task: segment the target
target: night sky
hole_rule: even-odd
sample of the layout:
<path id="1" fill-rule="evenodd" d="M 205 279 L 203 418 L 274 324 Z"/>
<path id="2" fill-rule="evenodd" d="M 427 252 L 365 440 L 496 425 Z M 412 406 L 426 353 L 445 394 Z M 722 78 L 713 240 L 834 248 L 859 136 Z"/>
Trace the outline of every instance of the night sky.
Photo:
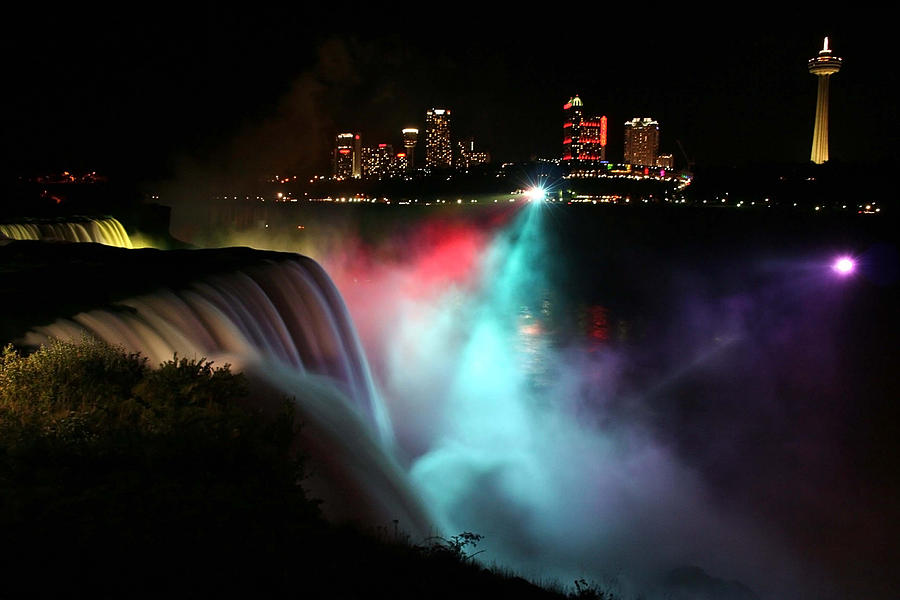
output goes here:
<path id="1" fill-rule="evenodd" d="M 816 88 L 805 66 L 829 34 L 835 53 L 846 61 L 832 84 L 831 157 L 842 162 L 887 161 L 897 147 L 897 117 L 891 92 L 897 83 L 897 72 L 886 69 L 892 32 L 864 14 L 843 14 L 829 22 L 807 22 L 774 14 L 709 15 L 674 7 L 666 12 L 605 12 L 601 9 L 543 14 L 517 12 L 502 22 L 487 19 L 476 7 L 461 5 L 445 8 L 445 22 L 431 29 L 421 8 L 389 13 L 320 10 L 310 13 L 261 8 L 223 9 L 209 3 L 197 7 L 146 5 L 133 14 L 98 6 L 26 11 L 9 20 L 11 35 L 4 37 L 4 73 L 10 84 L 4 100 L 8 176 L 56 170 L 92 170 L 143 180 L 172 176 L 186 165 L 211 167 L 218 172 L 291 172 L 303 175 L 327 172 L 330 146 L 336 131 L 360 130 L 364 144 L 386 142 L 401 147 L 400 128 L 424 125 L 424 112 L 432 106 L 452 109 L 454 138 L 471 136 L 499 162 L 560 155 L 562 104 L 575 92 L 583 98 L 587 116 L 607 114 L 610 124 L 610 159 L 621 159 L 623 121 L 649 115 L 661 123 L 661 153 L 673 152 L 680 167 L 685 161 L 675 139 L 698 165 L 719 166 L 808 161 Z M 710 16 L 715 25 L 698 24 Z"/>

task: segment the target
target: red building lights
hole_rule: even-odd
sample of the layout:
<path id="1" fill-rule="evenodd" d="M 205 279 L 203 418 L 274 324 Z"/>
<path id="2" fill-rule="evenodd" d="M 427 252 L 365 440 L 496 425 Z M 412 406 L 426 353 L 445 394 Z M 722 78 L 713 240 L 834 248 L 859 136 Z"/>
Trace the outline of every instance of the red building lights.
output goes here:
<path id="1" fill-rule="evenodd" d="M 588 161 L 605 160 L 605 150 L 607 138 L 607 118 L 603 116 L 588 120 L 583 119 L 582 108 L 583 104 L 580 98 L 576 95 L 564 105 L 565 119 L 563 126 L 565 133 L 563 144 L 564 144 L 563 161 L 570 161 L 575 157 L 580 161 Z"/>

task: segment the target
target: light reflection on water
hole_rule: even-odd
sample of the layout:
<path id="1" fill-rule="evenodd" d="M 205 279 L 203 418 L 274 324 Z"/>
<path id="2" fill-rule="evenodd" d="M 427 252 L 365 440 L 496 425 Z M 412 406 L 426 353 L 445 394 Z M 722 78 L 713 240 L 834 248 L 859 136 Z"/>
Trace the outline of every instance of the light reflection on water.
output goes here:
<path id="1" fill-rule="evenodd" d="M 565 315 L 556 314 L 554 304 L 548 296 L 540 300 L 538 312 L 526 304 L 521 305 L 516 320 L 514 347 L 518 355 L 518 361 L 529 388 L 535 392 L 550 389 L 557 374 L 553 359 L 558 356 L 557 352 L 564 347 L 574 347 L 577 352 L 592 354 L 607 348 L 617 340 L 624 341 L 628 338 L 629 323 L 623 319 L 612 321 L 609 308 L 600 304 L 582 305 Z"/>
<path id="2" fill-rule="evenodd" d="M 520 367 L 530 388 L 537 391 L 550 385 L 549 374 L 548 353 L 551 348 L 551 338 L 546 323 L 533 315 L 528 307 L 523 305 L 520 309 L 517 322 L 515 347 L 519 355 L 519 361 Z M 545 304 L 549 309 L 549 301 Z"/>

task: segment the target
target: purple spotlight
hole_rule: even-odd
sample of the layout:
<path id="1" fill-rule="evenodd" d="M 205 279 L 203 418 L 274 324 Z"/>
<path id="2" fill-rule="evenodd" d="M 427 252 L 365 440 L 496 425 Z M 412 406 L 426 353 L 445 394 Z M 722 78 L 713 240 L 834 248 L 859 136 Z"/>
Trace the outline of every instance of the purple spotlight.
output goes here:
<path id="1" fill-rule="evenodd" d="M 836 259 L 832 265 L 832 270 L 838 274 L 844 276 L 851 274 L 855 270 L 856 264 L 854 260 L 847 256 L 843 256 Z"/>

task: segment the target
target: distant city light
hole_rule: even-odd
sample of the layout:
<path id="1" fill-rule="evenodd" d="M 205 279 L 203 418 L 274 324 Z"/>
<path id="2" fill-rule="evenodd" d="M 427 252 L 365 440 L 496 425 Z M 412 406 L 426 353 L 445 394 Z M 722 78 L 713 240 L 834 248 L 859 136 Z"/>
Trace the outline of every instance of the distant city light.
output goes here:
<path id="1" fill-rule="evenodd" d="M 852 258 L 847 256 L 843 256 L 836 259 L 832 265 L 832 270 L 838 274 L 844 276 L 851 274 L 855 270 L 856 264 Z"/>

